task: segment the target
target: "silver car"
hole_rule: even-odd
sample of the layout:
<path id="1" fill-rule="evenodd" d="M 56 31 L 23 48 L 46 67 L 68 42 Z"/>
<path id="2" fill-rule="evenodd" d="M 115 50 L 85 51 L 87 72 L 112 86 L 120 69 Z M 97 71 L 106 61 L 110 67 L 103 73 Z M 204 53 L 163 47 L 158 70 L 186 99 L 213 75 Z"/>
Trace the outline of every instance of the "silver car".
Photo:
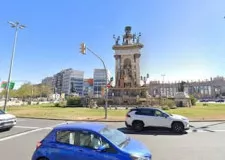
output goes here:
<path id="1" fill-rule="evenodd" d="M 15 124 L 16 126 L 16 122 L 17 120 L 15 116 L 11 114 L 9 114 L 1 110 L 0 111 L 0 127 L 1 131 L 2 129 L 6 130 L 10 130 Z"/>

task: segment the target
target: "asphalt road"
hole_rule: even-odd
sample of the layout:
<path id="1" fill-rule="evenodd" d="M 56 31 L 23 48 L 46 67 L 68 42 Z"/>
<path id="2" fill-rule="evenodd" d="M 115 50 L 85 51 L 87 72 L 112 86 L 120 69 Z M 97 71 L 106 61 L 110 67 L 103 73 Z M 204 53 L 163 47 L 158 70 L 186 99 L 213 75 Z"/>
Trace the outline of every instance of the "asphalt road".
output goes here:
<path id="1" fill-rule="evenodd" d="M 192 127 L 187 134 L 181 135 L 177 135 L 165 130 L 146 130 L 138 134 L 131 131 L 125 129 L 123 123 L 108 123 L 109 126 L 115 127 L 132 137 L 141 141 L 150 149 L 153 155 L 153 160 L 213 160 L 211 159 L 220 160 L 225 160 L 225 122 L 199 122 L 191 123 Z M 64 123 L 64 121 L 60 121 L 28 119 L 18 119 L 18 123 L 14 128 L 9 131 L 0 132 L 0 159 L 11 160 L 30 160 L 34 150 L 37 142 L 44 138 L 47 133 L 51 130 L 51 128 L 58 124 Z"/>

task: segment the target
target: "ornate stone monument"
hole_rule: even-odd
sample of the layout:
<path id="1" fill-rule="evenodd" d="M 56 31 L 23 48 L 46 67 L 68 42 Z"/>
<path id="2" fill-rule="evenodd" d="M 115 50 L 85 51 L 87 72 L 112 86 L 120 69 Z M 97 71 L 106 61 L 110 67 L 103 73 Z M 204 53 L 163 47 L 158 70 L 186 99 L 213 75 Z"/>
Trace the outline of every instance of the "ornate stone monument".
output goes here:
<path id="1" fill-rule="evenodd" d="M 191 107 L 191 102 L 190 98 L 188 94 L 184 92 L 184 86 L 185 82 L 181 81 L 183 82 L 179 83 L 178 90 L 179 91 L 175 94 L 174 99 L 177 107 Z"/>
<path id="2" fill-rule="evenodd" d="M 121 37 L 123 37 L 121 45 L 119 42 L 120 40 L 120 36 L 117 37 L 113 36 L 115 40 L 115 43 L 112 48 L 115 52 L 114 55 L 116 64 L 115 67 L 115 87 L 111 89 L 114 95 L 113 99 L 113 103 L 116 104 L 133 104 L 136 102 L 137 96 L 142 96 L 142 93 L 146 94 L 147 87 L 141 87 L 140 82 L 140 63 L 141 49 L 143 48 L 143 44 L 140 43 L 140 39 L 141 33 L 139 33 L 138 37 L 136 34 L 132 34 L 131 31 L 131 27 L 126 25 L 125 30 L 125 34 Z"/>

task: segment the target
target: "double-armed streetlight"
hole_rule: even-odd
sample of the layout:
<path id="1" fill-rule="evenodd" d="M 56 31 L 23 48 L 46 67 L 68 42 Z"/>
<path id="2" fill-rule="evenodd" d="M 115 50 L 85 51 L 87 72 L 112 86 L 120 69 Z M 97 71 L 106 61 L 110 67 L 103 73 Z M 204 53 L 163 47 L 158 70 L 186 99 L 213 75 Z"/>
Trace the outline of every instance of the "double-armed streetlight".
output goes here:
<path id="1" fill-rule="evenodd" d="M 80 51 L 82 54 L 86 54 L 86 50 L 90 51 L 93 55 L 97 57 L 102 63 L 104 67 L 105 73 L 106 84 L 105 86 L 106 90 L 105 103 L 105 108 L 104 106 L 105 112 L 105 119 L 107 119 L 107 115 L 108 101 L 108 74 L 106 66 L 102 58 L 95 53 L 84 44 L 86 43 L 81 43 Z"/>
<path id="2" fill-rule="evenodd" d="M 3 109 L 5 112 L 6 108 L 9 95 L 9 87 L 10 89 L 9 85 L 11 80 L 11 76 L 13 64 L 15 52 L 16 45 L 17 39 L 17 34 L 19 29 L 22 29 L 26 27 L 18 22 L 7 22 L 12 26 L 10 27 L 15 28 L 15 33 L 13 47 L 11 58 L 10 65 L 9 73 L 8 78 L 6 89 L 5 101 Z"/>

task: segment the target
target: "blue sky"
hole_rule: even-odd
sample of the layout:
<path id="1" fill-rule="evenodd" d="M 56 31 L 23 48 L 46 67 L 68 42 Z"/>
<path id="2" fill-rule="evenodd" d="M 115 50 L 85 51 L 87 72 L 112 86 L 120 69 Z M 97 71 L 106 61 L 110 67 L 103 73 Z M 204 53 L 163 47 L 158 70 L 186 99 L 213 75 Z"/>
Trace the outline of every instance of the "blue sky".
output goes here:
<path id="1" fill-rule="evenodd" d="M 65 1 L 41 0 L 22 0 L 18 1 L 14 0 L 1 0 L 0 11 L 0 79 L 5 80 L 7 79 L 11 54 L 14 31 L 6 21 L 18 21 L 28 27 L 19 31 L 14 64 L 12 75 L 12 80 L 25 80 L 34 83 L 40 82 L 42 78 L 52 75 L 65 68 L 72 68 L 85 71 L 85 77 L 92 77 L 94 68 L 102 68 L 102 63 L 91 54 L 81 55 L 79 52 L 80 43 L 84 42 L 104 59 L 108 68 L 114 75 L 114 67 L 115 63 L 113 55 L 112 45 L 114 45 L 113 34 L 121 36 L 124 32 L 124 27 L 128 25 L 132 26 L 132 31 L 137 33 L 142 32 L 141 41 L 144 45 L 141 58 L 141 72 L 144 76 L 148 72 L 151 80 L 162 80 L 161 74 L 165 74 L 165 81 L 191 80 L 206 79 L 219 75 L 224 77 L 225 59 L 225 19 L 223 18 L 225 14 L 225 0 L 219 0 L 122 0 L 69 0 Z"/>

